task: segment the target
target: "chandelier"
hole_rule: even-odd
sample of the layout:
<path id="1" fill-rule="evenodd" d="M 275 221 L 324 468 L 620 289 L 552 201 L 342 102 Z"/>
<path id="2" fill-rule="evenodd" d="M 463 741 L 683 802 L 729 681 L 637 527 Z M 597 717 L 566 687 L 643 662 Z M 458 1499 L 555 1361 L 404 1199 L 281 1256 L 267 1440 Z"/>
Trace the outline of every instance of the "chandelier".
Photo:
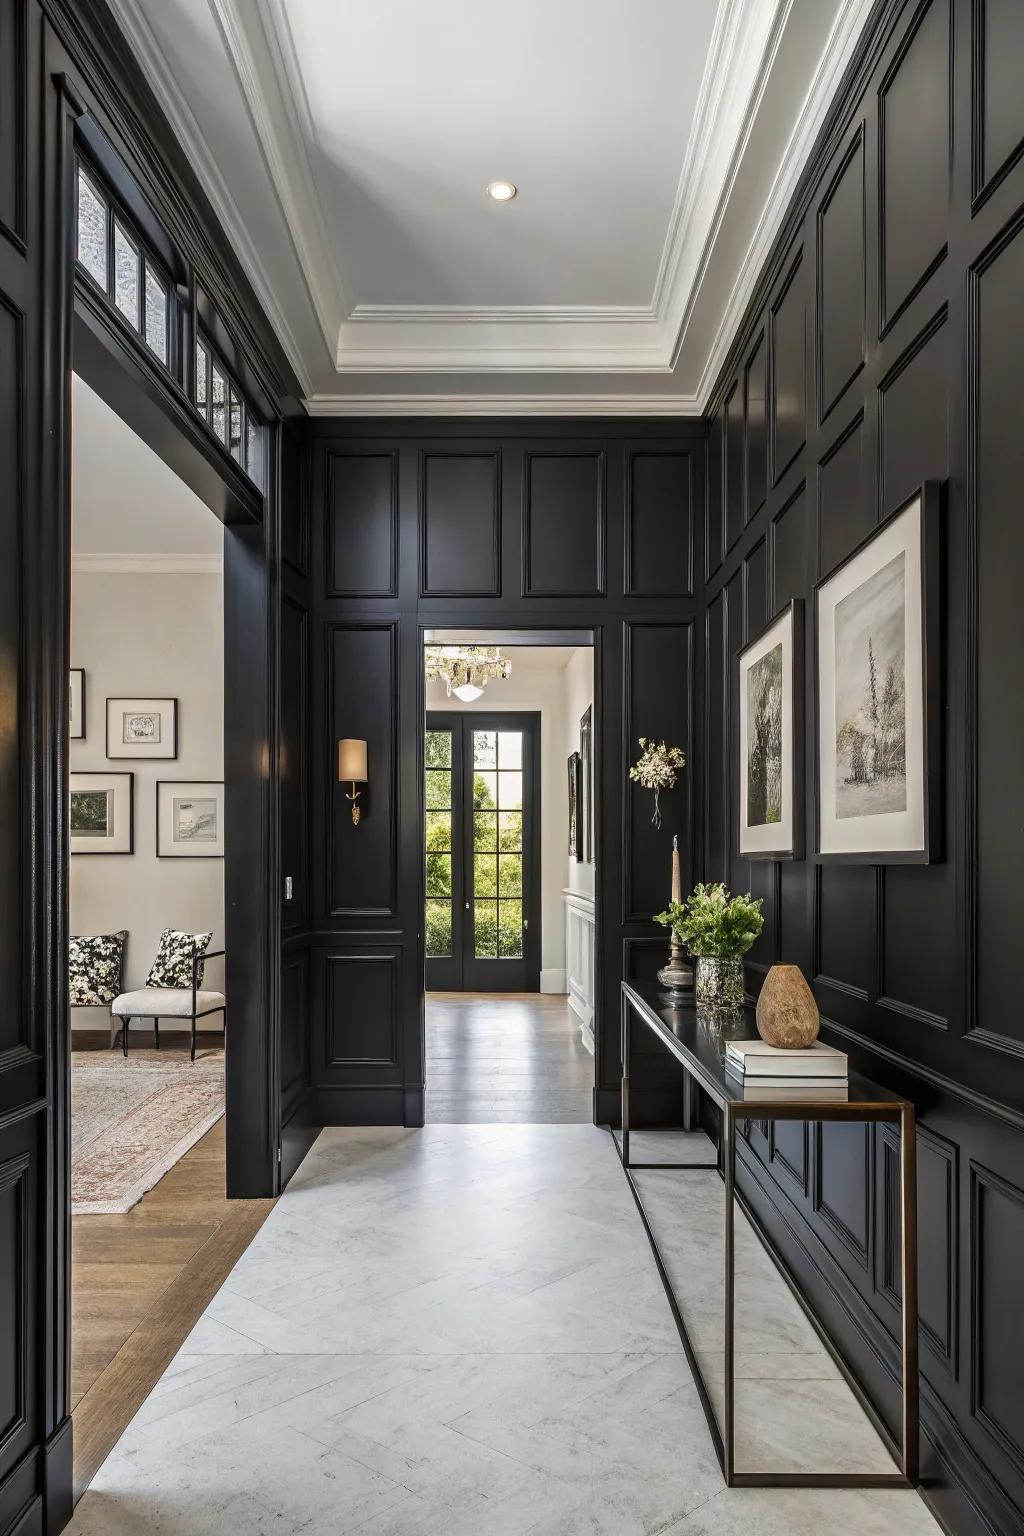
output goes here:
<path id="1" fill-rule="evenodd" d="M 449 698 L 453 694 L 463 702 L 471 702 L 480 697 L 488 682 L 494 679 L 506 680 L 511 674 L 511 661 L 502 657 L 498 646 L 426 646 L 425 651 L 425 667 L 427 679 L 444 681 Z"/>

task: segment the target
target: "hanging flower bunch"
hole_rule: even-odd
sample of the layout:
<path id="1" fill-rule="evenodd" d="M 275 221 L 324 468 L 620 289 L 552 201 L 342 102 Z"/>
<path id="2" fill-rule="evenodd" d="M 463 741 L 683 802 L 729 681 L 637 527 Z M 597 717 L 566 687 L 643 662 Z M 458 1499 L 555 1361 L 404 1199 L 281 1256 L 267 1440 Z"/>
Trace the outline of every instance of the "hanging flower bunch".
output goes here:
<path id="1" fill-rule="evenodd" d="M 639 759 L 629 770 L 630 779 L 645 788 L 653 790 L 655 807 L 652 821 L 659 829 L 662 824 L 659 800 L 660 790 L 673 788 L 677 781 L 678 772 L 686 765 L 685 753 L 678 747 L 669 747 L 664 740 L 658 742 L 641 736 L 638 740 L 641 751 Z"/>

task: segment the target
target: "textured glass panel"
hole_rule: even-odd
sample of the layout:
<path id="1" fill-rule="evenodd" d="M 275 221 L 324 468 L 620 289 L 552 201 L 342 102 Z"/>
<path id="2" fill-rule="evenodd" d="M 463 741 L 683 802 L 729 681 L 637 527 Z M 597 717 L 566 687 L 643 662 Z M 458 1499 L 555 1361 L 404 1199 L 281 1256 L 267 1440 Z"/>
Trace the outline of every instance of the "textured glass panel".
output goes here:
<path id="1" fill-rule="evenodd" d="M 202 414 L 207 415 L 208 407 L 208 379 L 209 353 L 202 343 L 197 340 L 196 349 L 196 404 Z"/>
<path id="2" fill-rule="evenodd" d="M 162 363 L 167 364 L 168 307 L 166 286 L 147 261 L 145 271 L 145 327 L 147 344 Z"/>
<path id="3" fill-rule="evenodd" d="M 227 381 L 214 362 L 212 370 L 212 408 L 211 423 L 214 432 L 223 442 L 227 442 Z"/>
<path id="4" fill-rule="evenodd" d="M 427 900 L 425 909 L 426 953 L 427 957 L 442 957 L 452 955 L 452 917 L 451 904 L 448 900 Z"/>
<path id="5" fill-rule="evenodd" d="M 474 858 L 474 893 L 476 897 L 494 897 L 497 893 L 497 857 L 493 854 L 486 854 L 475 853 Z"/>
<path id="6" fill-rule="evenodd" d="M 520 770 L 522 766 L 522 733 L 501 731 L 498 737 L 498 751 L 497 764 L 499 769 L 512 770 Z"/>
<path id="7" fill-rule="evenodd" d="M 523 803 L 522 772 L 503 771 L 498 773 L 498 803 L 502 810 L 520 809 Z"/>
<path id="8" fill-rule="evenodd" d="M 474 775 L 473 788 L 473 800 L 474 810 L 492 809 L 496 807 L 497 777 L 496 772 L 482 772 L 476 771 Z"/>
<path id="9" fill-rule="evenodd" d="M 115 217 L 114 230 L 114 303 L 136 330 L 140 329 L 141 292 L 141 263 L 139 250 Z"/>
<path id="10" fill-rule="evenodd" d="M 426 811 L 426 849 L 428 853 L 451 851 L 451 813 L 447 811 Z"/>
<path id="11" fill-rule="evenodd" d="M 79 166 L 77 195 L 78 211 L 77 244 L 76 258 L 103 289 L 107 289 L 107 204 L 85 172 Z"/>
<path id="12" fill-rule="evenodd" d="M 504 854 L 499 857 L 498 864 L 498 891 L 500 897 L 522 897 L 522 857 L 517 854 Z"/>
<path id="13" fill-rule="evenodd" d="M 501 811 L 498 818 L 499 832 L 499 846 L 502 852 L 507 852 L 521 850 L 523 845 L 522 836 L 522 811 Z"/>
<path id="14" fill-rule="evenodd" d="M 427 731 L 425 738 L 425 764 L 427 768 L 450 768 L 452 761 L 452 740 L 451 733 L 447 731 Z"/>
<path id="15" fill-rule="evenodd" d="M 429 897 L 450 897 L 452 890 L 452 861 L 450 853 L 428 853 L 426 860 L 426 892 Z"/>
<path id="16" fill-rule="evenodd" d="M 496 851 L 498 840 L 496 815 L 492 812 L 479 812 L 474 814 L 474 849 L 481 852 Z"/>
<path id="17" fill-rule="evenodd" d="M 259 488 L 263 490 L 264 480 L 264 428 L 253 421 L 251 414 L 246 417 L 246 470 L 250 477 Z"/>
<path id="18" fill-rule="evenodd" d="M 235 390 L 231 387 L 230 392 L 229 427 L 229 448 L 232 455 L 239 463 L 243 463 L 242 416 L 242 406 L 241 401 Z"/>
<path id="19" fill-rule="evenodd" d="M 474 768 L 481 769 L 493 769 L 496 765 L 496 733 L 484 731 L 474 731 Z"/>
<path id="20" fill-rule="evenodd" d="M 474 914 L 474 952 L 476 957 L 497 958 L 497 913 L 498 903 L 492 900 L 475 903 Z"/>
<path id="21" fill-rule="evenodd" d="M 499 908 L 499 958 L 520 958 L 522 954 L 522 903 L 517 901 L 501 901 Z"/>
<path id="22" fill-rule="evenodd" d="M 443 810 L 450 809 L 451 803 L 451 773 L 444 770 L 428 770 L 425 774 L 425 803 L 428 810 Z"/>

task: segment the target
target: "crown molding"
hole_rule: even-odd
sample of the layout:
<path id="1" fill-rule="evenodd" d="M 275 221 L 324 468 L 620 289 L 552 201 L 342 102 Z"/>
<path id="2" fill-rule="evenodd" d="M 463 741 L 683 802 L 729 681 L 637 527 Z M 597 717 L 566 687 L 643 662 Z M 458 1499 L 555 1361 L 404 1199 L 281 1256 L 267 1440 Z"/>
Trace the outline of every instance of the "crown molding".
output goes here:
<path id="1" fill-rule="evenodd" d="M 142 6 L 131 0 L 109 0 L 116 20 L 144 70 L 158 102 L 190 160 L 197 177 L 217 217 L 242 262 L 254 290 L 285 351 L 304 393 L 312 389 L 312 380 L 301 351 L 236 203 L 198 124 L 183 95 Z"/>
<path id="2" fill-rule="evenodd" d="M 339 395 L 319 394 L 307 398 L 304 403 L 309 415 L 315 417 L 585 417 L 688 418 L 702 415 L 703 407 L 694 395 L 537 394 L 531 395 L 449 393 L 424 395 L 389 393 Z"/>
<path id="3" fill-rule="evenodd" d="M 180 554 L 112 552 L 108 553 L 77 553 L 72 555 L 72 572 L 79 574 L 106 573 L 127 574 L 190 575 L 220 574 L 222 570 L 222 558 L 220 554 Z"/>

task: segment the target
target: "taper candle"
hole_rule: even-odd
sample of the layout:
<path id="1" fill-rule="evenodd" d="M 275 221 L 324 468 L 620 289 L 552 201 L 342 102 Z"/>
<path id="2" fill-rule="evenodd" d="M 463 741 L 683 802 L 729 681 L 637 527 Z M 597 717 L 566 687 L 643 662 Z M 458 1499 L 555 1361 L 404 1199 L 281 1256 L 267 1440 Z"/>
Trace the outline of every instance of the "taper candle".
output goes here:
<path id="1" fill-rule="evenodd" d="M 681 903 L 681 864 L 678 843 L 678 836 L 674 834 L 673 839 L 672 866 L 672 876 L 671 899 L 673 903 Z"/>

